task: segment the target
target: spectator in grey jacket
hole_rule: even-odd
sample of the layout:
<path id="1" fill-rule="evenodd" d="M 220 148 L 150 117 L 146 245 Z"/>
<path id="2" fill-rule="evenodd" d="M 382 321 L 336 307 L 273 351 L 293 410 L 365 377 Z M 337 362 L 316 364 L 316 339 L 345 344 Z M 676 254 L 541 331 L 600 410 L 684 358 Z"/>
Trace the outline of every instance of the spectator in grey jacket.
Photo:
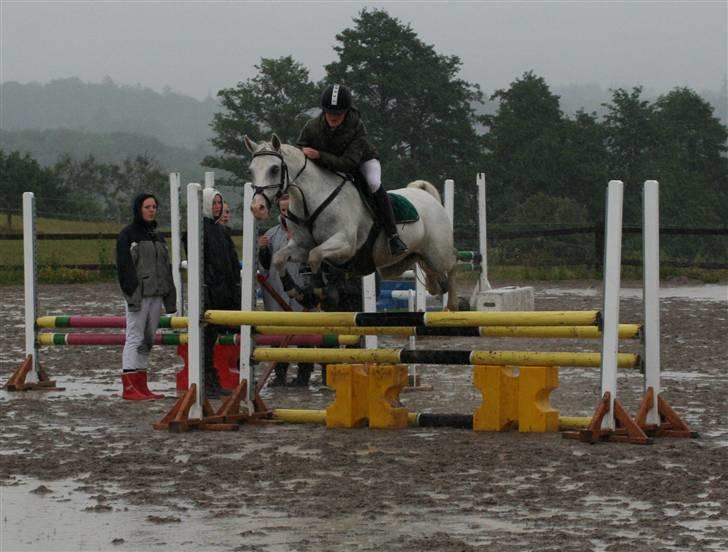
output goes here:
<path id="1" fill-rule="evenodd" d="M 269 284 L 278 295 L 288 303 L 292 311 L 302 312 L 305 308 L 293 298 L 289 298 L 283 287 L 280 276 L 271 263 L 272 257 L 276 252 L 287 245 L 290 237 L 290 231 L 287 225 L 286 217 L 288 212 L 289 196 L 285 194 L 278 199 L 278 206 L 280 214 L 279 224 L 271 228 L 262 236 L 258 239 L 258 250 L 259 272 L 266 277 Z M 303 387 L 308 386 L 313 365 L 308 363 L 299 363 L 297 374 L 294 385 Z M 275 377 L 271 384 L 273 386 L 283 386 L 287 384 L 288 363 L 276 363 L 275 368 Z M 301 274 L 302 264 L 288 261 L 287 270 L 297 285 L 302 286 L 306 285 Z M 264 291 L 263 298 L 265 309 L 269 311 L 280 311 L 284 310 L 268 292 Z"/>
<path id="2" fill-rule="evenodd" d="M 116 259 L 119 283 L 126 302 L 126 340 L 122 357 L 122 398 L 128 400 L 145 400 L 162 399 L 163 395 L 153 393 L 148 389 L 147 374 L 149 353 L 153 344 L 163 306 L 168 314 L 176 311 L 176 291 L 173 281 L 168 251 L 163 236 L 156 231 L 158 199 L 152 193 L 142 193 L 133 198 L 133 222 L 121 230 L 117 238 Z"/>

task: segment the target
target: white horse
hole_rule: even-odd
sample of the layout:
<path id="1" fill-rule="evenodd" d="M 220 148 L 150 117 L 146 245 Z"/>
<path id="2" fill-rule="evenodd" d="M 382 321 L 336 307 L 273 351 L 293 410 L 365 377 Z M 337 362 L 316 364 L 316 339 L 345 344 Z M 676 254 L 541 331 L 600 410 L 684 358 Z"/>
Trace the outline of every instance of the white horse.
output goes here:
<path id="1" fill-rule="evenodd" d="M 414 222 L 398 225 L 399 235 L 409 248 L 403 256 L 391 257 L 383 232 L 369 238 L 374 223 L 371 212 L 363 202 L 356 187 L 342 175 L 324 169 L 307 159 L 299 148 L 281 143 L 274 133 L 270 143 L 256 143 L 245 136 L 244 141 L 252 156 L 250 167 L 255 191 L 251 209 L 256 218 L 261 220 L 270 216 L 271 205 L 285 192 L 290 196 L 288 222 L 292 230 L 292 237 L 286 246 L 274 254 L 272 261 L 289 295 L 300 299 L 303 295 L 286 272 L 286 261 L 308 263 L 314 275 L 314 287 L 319 294 L 324 283 L 320 275 L 322 261 L 326 261 L 359 276 L 378 271 L 383 278 L 394 278 L 418 263 L 426 275 L 426 288 L 431 295 L 448 294 L 448 310 L 457 310 L 457 293 L 455 277 L 456 259 L 451 222 L 442 204 L 437 190 L 431 183 L 421 180 L 411 182 L 407 187 L 392 191 L 410 201 L 420 217 Z M 368 241 L 373 242 L 370 254 L 363 257 L 370 262 L 360 263 L 361 252 Z"/>

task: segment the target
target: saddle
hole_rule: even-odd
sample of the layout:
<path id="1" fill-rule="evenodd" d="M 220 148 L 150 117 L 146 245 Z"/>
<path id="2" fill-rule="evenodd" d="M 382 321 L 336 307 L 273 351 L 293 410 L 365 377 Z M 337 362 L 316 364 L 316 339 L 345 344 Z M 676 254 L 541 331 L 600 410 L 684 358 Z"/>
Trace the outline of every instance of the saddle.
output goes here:
<path id="1" fill-rule="evenodd" d="M 389 198 L 392 205 L 396 223 L 401 224 L 407 224 L 419 221 L 419 214 L 413 204 L 401 195 L 392 192 L 388 192 Z M 357 170 L 356 174 L 347 174 L 346 178 L 353 183 L 359 193 L 361 199 L 374 221 L 375 225 L 379 225 L 373 197 L 363 176 Z"/>
<path id="2" fill-rule="evenodd" d="M 357 170 L 356 174 L 344 175 L 356 188 L 365 207 L 368 211 L 373 221 L 372 227 L 366 240 L 360 249 L 347 262 L 340 265 L 330 263 L 335 267 L 342 270 L 362 275 L 370 274 L 376 271 L 376 266 L 373 259 L 373 249 L 375 241 L 382 229 L 382 225 L 376 212 L 372 195 L 369 191 L 368 186 L 363 176 Z M 396 223 L 401 224 L 409 224 L 419 221 L 419 214 L 413 204 L 406 198 L 395 193 L 388 192 Z"/>

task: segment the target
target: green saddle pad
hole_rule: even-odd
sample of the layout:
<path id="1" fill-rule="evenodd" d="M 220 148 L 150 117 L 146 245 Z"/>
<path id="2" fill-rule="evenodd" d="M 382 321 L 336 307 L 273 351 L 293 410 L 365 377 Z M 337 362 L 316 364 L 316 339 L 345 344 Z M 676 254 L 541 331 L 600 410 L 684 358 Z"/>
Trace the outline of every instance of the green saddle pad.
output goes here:
<path id="1" fill-rule="evenodd" d="M 419 215 L 413 204 L 409 200 L 402 196 L 395 193 L 388 192 L 389 197 L 393 210 L 396 222 L 399 223 L 411 223 L 419 221 Z"/>

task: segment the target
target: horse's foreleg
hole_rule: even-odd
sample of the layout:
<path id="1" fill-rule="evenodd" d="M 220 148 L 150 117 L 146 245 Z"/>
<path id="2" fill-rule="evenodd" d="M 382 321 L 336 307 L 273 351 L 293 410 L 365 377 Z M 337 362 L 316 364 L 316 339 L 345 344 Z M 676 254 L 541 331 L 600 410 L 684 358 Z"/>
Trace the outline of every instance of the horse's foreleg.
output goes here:
<path id="1" fill-rule="evenodd" d="M 314 293 L 321 298 L 323 297 L 323 280 L 321 272 L 321 264 L 326 260 L 340 264 L 345 262 L 351 258 L 355 252 L 351 242 L 343 232 L 338 232 L 327 240 L 310 251 L 308 257 L 308 262 L 313 274 L 313 279 Z"/>
<path id="2" fill-rule="evenodd" d="M 284 289 L 288 295 L 303 304 L 304 295 L 304 290 L 298 286 L 290 275 L 287 270 L 287 264 L 289 261 L 302 263 L 306 261 L 307 257 L 307 253 L 305 249 L 299 246 L 293 241 L 289 241 L 289 243 L 274 254 L 271 261 L 272 265 L 279 275 Z"/>

